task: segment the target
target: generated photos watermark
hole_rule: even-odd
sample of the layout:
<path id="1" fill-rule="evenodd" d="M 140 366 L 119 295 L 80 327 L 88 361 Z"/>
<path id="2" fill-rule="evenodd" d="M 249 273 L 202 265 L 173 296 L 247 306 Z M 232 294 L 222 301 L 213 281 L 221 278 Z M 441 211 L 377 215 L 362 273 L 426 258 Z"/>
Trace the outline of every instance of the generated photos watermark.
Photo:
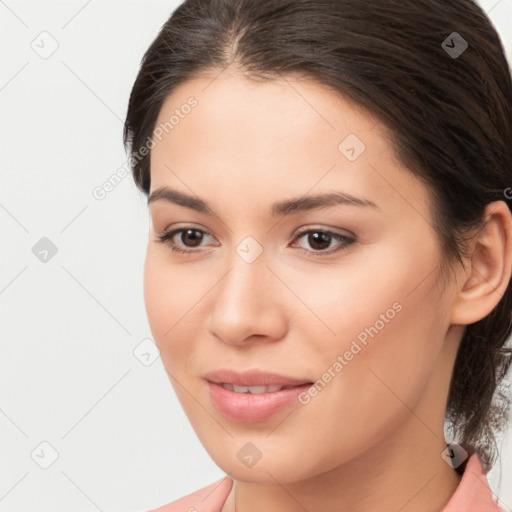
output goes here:
<path id="1" fill-rule="evenodd" d="M 299 394 L 298 401 L 303 405 L 309 404 L 312 398 L 318 395 L 333 378 L 346 367 L 353 358 L 361 352 L 363 348 L 367 346 L 370 338 L 375 338 L 384 327 L 391 322 L 403 308 L 401 302 L 394 302 L 392 307 L 387 309 L 385 313 L 381 313 L 378 320 L 376 320 L 372 326 L 366 328 L 357 334 L 357 336 L 352 341 L 349 348 L 333 362 L 316 382 L 306 390 Z"/>
<path id="2" fill-rule="evenodd" d="M 174 110 L 174 114 L 170 116 L 167 121 L 158 125 L 152 132 L 152 136 L 148 136 L 145 143 L 139 148 L 137 152 L 133 152 L 122 165 L 113 173 L 109 177 L 103 184 L 93 187 L 92 194 L 95 199 L 101 201 L 121 183 L 123 179 L 131 173 L 131 169 L 139 162 L 149 154 L 150 150 L 154 149 L 162 139 L 164 135 L 170 133 L 198 104 L 198 100 L 191 95 L 181 107 Z"/>

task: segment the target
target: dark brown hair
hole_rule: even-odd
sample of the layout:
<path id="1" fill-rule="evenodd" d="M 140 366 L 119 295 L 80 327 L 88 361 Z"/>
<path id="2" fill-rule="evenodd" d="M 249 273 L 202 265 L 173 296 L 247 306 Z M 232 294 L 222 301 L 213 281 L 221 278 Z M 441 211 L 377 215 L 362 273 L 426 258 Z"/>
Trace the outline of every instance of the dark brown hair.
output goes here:
<path id="1" fill-rule="evenodd" d="M 512 87 L 510 71 L 499 36 L 486 15 L 472 0 L 188 0 L 175 10 L 145 54 L 130 97 L 124 130 L 124 142 L 129 151 L 134 180 L 141 191 L 149 195 L 150 185 L 149 155 L 141 156 L 138 151 L 152 134 L 164 100 L 180 83 L 233 65 L 248 78 L 269 80 L 289 75 L 298 75 L 332 88 L 360 105 L 387 126 L 397 159 L 427 185 L 432 198 L 432 215 L 443 253 L 442 267 L 458 258 L 461 263 L 469 233 L 480 227 L 485 206 L 495 200 L 504 200 L 511 209 L 512 195 L 504 192 L 512 186 Z M 455 363 L 445 417 L 457 440 L 475 448 L 480 454 L 485 467 L 490 469 L 496 458 L 495 434 L 504 428 L 510 402 L 499 386 L 510 365 L 510 352 L 504 347 L 512 329 L 512 279 L 498 305 L 487 317 L 466 327 Z"/>

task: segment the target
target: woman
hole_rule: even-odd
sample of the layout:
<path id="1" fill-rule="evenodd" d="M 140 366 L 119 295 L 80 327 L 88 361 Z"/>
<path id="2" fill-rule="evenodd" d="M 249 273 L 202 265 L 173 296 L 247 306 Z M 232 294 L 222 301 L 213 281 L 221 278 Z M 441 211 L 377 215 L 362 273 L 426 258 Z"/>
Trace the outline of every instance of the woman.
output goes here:
<path id="1" fill-rule="evenodd" d="M 137 186 L 149 198 L 150 230 L 145 264 L 144 293 L 150 327 L 173 387 L 199 439 L 226 477 L 157 511 L 354 511 L 499 511 L 485 475 L 497 456 L 494 437 L 504 426 L 508 404 L 502 389 L 511 354 L 504 346 L 511 331 L 512 289 L 512 83 L 501 42 L 483 10 L 470 0 L 363 1 L 359 0 L 188 0 L 175 10 L 145 55 L 130 97 L 124 133 Z"/>

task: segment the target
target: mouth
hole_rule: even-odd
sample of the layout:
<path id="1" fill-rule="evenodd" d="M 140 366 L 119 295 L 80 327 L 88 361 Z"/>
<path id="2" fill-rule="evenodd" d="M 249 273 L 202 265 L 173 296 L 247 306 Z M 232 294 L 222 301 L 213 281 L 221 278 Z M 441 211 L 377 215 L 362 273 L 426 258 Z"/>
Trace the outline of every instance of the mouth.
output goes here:
<path id="1" fill-rule="evenodd" d="M 253 370 L 242 373 L 235 372 L 231 370 L 224 369 L 211 372 L 203 376 L 208 387 L 210 399 L 214 407 L 226 417 L 231 420 L 250 423 L 266 420 L 278 412 L 298 401 L 298 396 L 313 385 L 313 381 L 278 374 Z"/>
<path id="2" fill-rule="evenodd" d="M 263 385 L 251 386 L 237 385 L 230 383 L 216 383 L 212 382 L 212 384 L 216 384 L 230 391 L 237 393 L 245 393 L 256 394 L 271 393 L 280 391 L 286 389 L 292 389 L 301 386 L 307 385 L 311 385 L 314 383 L 309 382 L 297 385 Z"/>

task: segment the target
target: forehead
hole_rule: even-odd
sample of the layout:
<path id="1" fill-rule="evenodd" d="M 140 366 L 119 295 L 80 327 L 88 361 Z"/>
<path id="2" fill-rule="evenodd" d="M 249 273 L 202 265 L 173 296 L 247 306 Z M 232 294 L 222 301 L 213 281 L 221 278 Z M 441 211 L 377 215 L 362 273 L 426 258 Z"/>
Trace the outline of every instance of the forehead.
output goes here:
<path id="1" fill-rule="evenodd" d="M 186 137 L 193 135 L 186 127 L 194 128 L 196 140 L 205 144 L 215 135 L 216 142 L 221 140 L 226 144 L 243 140 L 245 148 L 265 144 L 260 150 L 286 141 L 290 138 L 312 138 L 330 136 L 325 140 L 326 144 L 352 132 L 364 140 L 366 132 L 373 131 L 375 136 L 386 134 L 386 130 L 366 109 L 326 86 L 298 77 L 285 77 L 263 81 L 250 80 L 238 73 L 225 71 L 219 75 L 211 74 L 182 83 L 166 99 L 160 111 L 156 126 L 164 129 L 170 139 L 169 144 L 181 142 L 179 134 L 187 130 Z M 195 103 L 193 109 L 188 106 L 192 98 Z"/>
<path id="2" fill-rule="evenodd" d="M 335 189 L 377 200 L 422 202 L 427 206 L 422 184 L 395 159 L 387 129 L 364 108 L 326 86 L 290 77 L 256 83 L 234 73 L 217 73 L 183 83 L 173 91 L 163 104 L 156 125 L 164 129 L 151 152 L 151 191 L 166 185 L 186 191 L 187 186 L 202 196 L 215 189 L 215 193 L 258 195 L 260 200 L 282 197 L 284 189 L 293 196 L 310 191 L 319 192 Z"/>

